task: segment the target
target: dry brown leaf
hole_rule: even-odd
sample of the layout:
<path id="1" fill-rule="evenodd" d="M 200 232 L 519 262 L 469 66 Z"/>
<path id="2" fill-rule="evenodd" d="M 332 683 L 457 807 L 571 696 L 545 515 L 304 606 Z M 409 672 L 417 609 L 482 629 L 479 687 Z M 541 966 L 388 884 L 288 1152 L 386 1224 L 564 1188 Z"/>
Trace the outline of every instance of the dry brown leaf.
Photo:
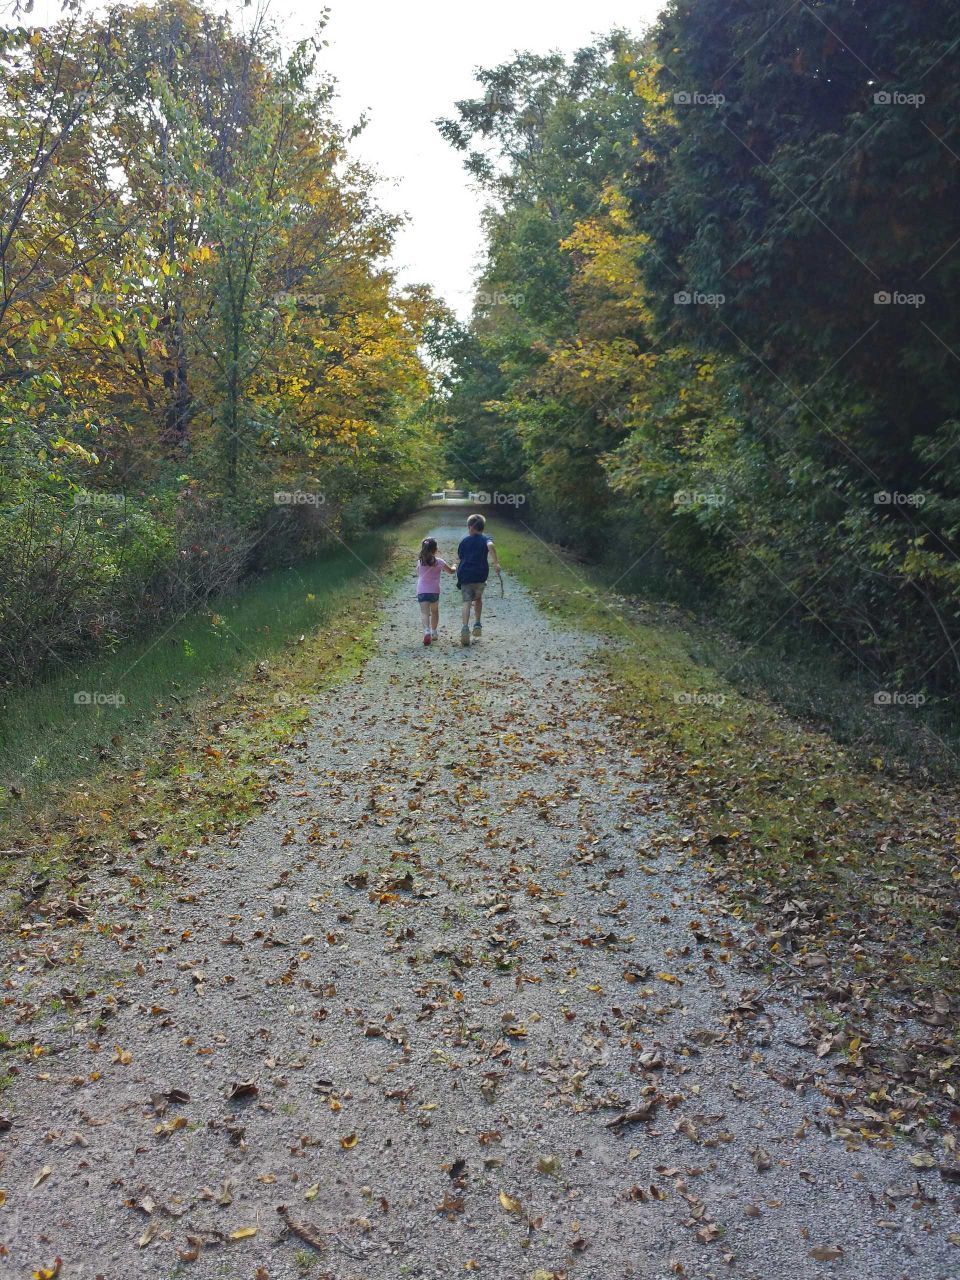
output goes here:
<path id="1" fill-rule="evenodd" d="M 835 1261 L 843 1258 L 843 1249 L 839 1246 L 815 1246 L 810 1252 L 809 1256 L 818 1261 Z"/>
<path id="2" fill-rule="evenodd" d="M 233 1082 L 230 1086 L 228 1093 L 228 1100 L 237 1100 L 257 1096 L 259 1092 L 258 1086 L 253 1080 Z"/>

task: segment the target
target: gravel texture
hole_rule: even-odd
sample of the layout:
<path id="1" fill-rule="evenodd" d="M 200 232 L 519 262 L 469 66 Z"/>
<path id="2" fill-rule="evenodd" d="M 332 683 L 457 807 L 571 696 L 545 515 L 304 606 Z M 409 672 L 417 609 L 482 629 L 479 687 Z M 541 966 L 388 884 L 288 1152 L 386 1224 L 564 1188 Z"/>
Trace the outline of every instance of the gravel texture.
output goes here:
<path id="1" fill-rule="evenodd" d="M 307 734 L 277 766 L 278 800 L 235 840 L 177 862 L 162 903 L 126 897 L 105 877 L 87 954 L 98 956 L 56 1012 L 43 997 L 62 989 L 64 972 L 45 963 L 43 937 L 6 944 L 6 1032 L 45 1042 L 49 1051 L 24 1063 L 0 1104 L 12 1121 L 0 1154 L 0 1273 L 23 1278 L 61 1258 L 62 1277 L 392 1280 L 402 1276 L 518 1278 L 736 1277 L 741 1280 L 847 1275 L 862 1280 L 956 1280 L 957 1192 L 908 1162 L 909 1147 L 852 1150 L 834 1131 L 827 1069 L 804 1042 L 805 1019 L 736 962 L 744 927 L 715 903 L 672 811 L 608 716 L 590 637 L 553 625 L 514 581 L 505 600 L 491 587 L 482 642 L 461 650 L 456 596 L 445 581 L 440 643 L 424 651 L 411 578 L 385 606 L 378 649 L 361 673 L 317 705 Z M 460 527 L 437 528 L 441 549 L 453 550 Z M 12 1020 L 26 1003 L 39 1010 L 27 1030 Z"/>

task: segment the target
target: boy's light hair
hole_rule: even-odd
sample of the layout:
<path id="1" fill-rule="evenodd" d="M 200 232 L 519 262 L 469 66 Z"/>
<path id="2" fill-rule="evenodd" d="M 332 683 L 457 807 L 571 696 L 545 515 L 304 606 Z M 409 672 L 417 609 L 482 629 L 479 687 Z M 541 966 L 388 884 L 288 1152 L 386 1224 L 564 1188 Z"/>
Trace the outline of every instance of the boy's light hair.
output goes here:
<path id="1" fill-rule="evenodd" d="M 474 528 L 481 532 L 484 529 L 485 525 L 485 519 L 483 515 L 477 514 L 473 514 L 467 520 L 468 528 Z"/>

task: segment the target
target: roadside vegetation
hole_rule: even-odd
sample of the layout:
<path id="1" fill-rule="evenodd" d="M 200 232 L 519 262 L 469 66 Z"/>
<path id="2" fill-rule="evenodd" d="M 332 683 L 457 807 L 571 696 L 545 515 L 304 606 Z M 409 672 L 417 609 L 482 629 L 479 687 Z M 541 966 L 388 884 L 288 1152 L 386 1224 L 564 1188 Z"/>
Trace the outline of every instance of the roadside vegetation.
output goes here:
<path id="1" fill-rule="evenodd" d="M 7 804 L 0 820 L 0 879 L 12 892 L 11 910 L 55 883 L 61 911 L 80 890 L 92 858 L 114 858 L 122 874 L 163 881 L 164 863 L 145 868 L 139 849 L 150 837 L 173 859 L 202 848 L 213 835 L 244 824 L 271 796 L 274 773 L 285 768 L 281 750 L 307 723 L 311 701 L 359 666 L 370 649 L 381 594 L 403 563 L 397 549 L 413 535 L 410 524 L 369 536 L 321 561 L 271 575 L 219 607 L 223 614 L 193 616 L 151 647 L 137 644 L 90 670 L 107 688 L 118 671 L 128 673 L 118 687 L 132 689 L 130 701 L 115 707 L 74 706 L 72 677 L 39 690 L 37 705 L 28 689 L 20 697 L 17 731 L 3 741 Z M 43 769 L 33 767 L 26 754 L 41 747 L 49 753 Z"/>
<path id="2" fill-rule="evenodd" d="M 495 529 L 504 563 L 560 622 L 586 627 L 605 638 L 598 660 L 611 710 L 649 764 L 675 823 L 674 851 L 697 858 L 731 911 L 754 922 L 756 939 L 750 959 L 773 981 L 797 985 L 806 996 L 814 1031 L 824 1037 L 844 1030 L 837 1043 L 859 1067 L 890 1070 L 924 1090 L 931 1084 L 943 1101 L 958 1084 L 953 1051 L 960 1051 L 953 1014 L 959 971 L 960 799 L 955 778 L 935 784 L 899 765 L 895 756 L 862 761 L 830 735 L 790 718 L 761 692 L 745 693 L 727 672 L 738 647 L 678 610 L 614 593 L 596 569 L 505 521 Z M 896 1043 L 878 1033 L 891 1015 L 897 1019 Z M 946 1028 L 943 1041 L 930 1028 Z"/>

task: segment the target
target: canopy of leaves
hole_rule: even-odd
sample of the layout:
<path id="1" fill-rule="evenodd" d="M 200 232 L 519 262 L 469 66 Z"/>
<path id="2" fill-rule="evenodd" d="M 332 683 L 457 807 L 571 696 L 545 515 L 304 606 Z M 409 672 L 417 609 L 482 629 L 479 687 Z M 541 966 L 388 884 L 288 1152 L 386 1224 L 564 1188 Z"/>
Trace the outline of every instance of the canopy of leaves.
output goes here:
<path id="1" fill-rule="evenodd" d="M 330 114 L 331 80 L 319 69 L 320 35 L 283 54 L 276 32 L 261 20 L 242 34 L 191 0 L 170 0 L 162 6 L 121 8 L 87 19 L 68 17 L 48 28 L 7 27 L 0 34 L 0 179 L 11 197 L 0 216 L 0 439 L 3 512 L 0 534 L 0 667 L 28 674 L 69 649 L 88 647 L 227 588 L 244 573 L 354 532 L 369 521 L 412 505 L 433 482 L 434 426 L 415 412 L 433 385 L 419 350 L 426 329 L 445 313 L 426 289 L 399 290 L 384 264 L 398 223 L 374 203 L 370 175 L 349 157 L 349 140 Z"/>
<path id="2" fill-rule="evenodd" d="M 644 40 L 616 33 L 570 59 L 529 55 L 477 75 L 484 93 L 439 126 L 489 193 L 486 258 L 469 333 L 461 336 L 438 416 L 462 478 L 476 488 L 524 489 L 539 527 L 676 596 L 707 598 L 747 637 L 814 635 L 862 677 L 866 697 L 891 685 L 934 699 L 960 684 L 960 597 L 956 366 L 960 345 L 957 92 L 950 50 L 960 39 L 956 7 L 847 0 L 782 9 L 746 0 L 675 1 Z"/>

